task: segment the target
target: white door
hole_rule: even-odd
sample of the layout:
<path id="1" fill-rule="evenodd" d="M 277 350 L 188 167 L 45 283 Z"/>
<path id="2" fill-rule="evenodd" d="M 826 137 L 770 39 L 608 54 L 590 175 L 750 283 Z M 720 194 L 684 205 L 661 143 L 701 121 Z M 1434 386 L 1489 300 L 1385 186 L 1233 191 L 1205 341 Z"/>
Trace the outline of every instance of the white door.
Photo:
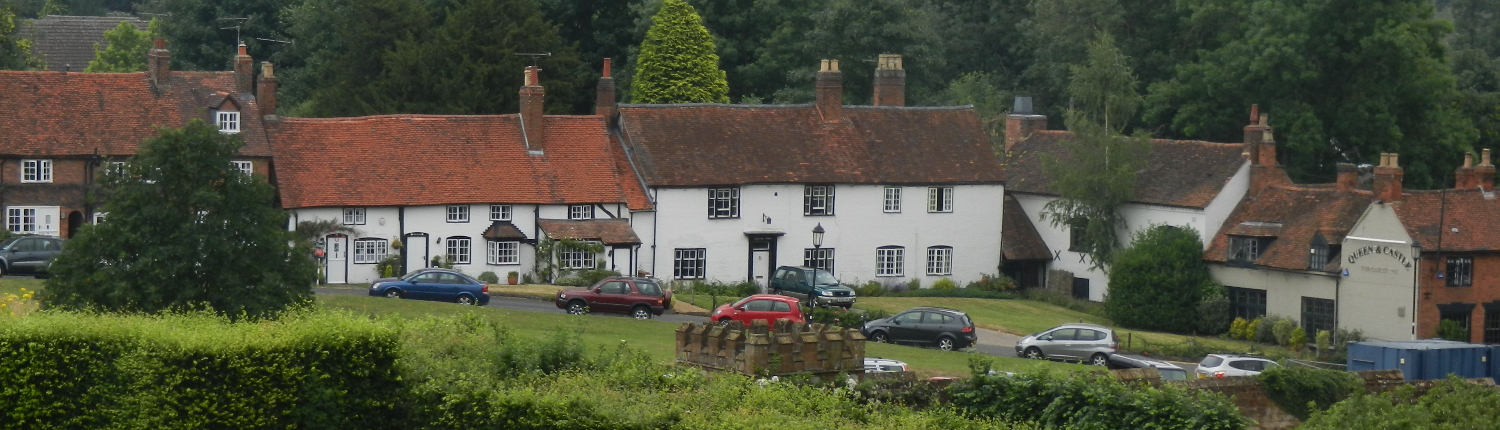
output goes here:
<path id="1" fill-rule="evenodd" d="M 430 256 L 428 250 L 430 237 L 423 235 L 412 235 L 402 239 L 406 247 L 406 269 L 408 273 L 417 270 L 429 267 L 430 263 Z M 404 273 L 396 276 L 404 276 Z"/>
<path id="2" fill-rule="evenodd" d="M 339 235 L 331 235 L 326 238 L 327 264 L 326 271 L 328 284 L 344 284 L 348 283 L 348 268 L 347 253 L 349 244 L 347 236 Z"/>

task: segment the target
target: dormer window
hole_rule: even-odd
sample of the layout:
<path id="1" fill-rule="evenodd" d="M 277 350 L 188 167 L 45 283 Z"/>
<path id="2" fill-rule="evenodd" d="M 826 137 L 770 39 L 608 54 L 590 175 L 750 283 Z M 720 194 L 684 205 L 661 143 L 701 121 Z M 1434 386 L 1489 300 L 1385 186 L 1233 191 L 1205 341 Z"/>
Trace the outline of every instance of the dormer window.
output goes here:
<path id="1" fill-rule="evenodd" d="M 217 111 L 216 120 L 220 132 L 226 134 L 234 134 L 239 133 L 240 129 L 239 111 L 221 111 Z"/>
<path id="2" fill-rule="evenodd" d="M 1322 235 L 1318 232 L 1314 237 L 1310 246 L 1309 260 L 1308 264 L 1309 270 L 1316 270 L 1320 271 L 1325 269 L 1336 253 L 1336 247 L 1330 246 Z"/>
<path id="3" fill-rule="evenodd" d="M 1236 263 L 1253 264 L 1262 254 L 1267 246 L 1270 242 L 1270 238 L 1251 237 L 1243 236 L 1229 236 L 1229 247 L 1230 255 L 1229 260 Z"/>

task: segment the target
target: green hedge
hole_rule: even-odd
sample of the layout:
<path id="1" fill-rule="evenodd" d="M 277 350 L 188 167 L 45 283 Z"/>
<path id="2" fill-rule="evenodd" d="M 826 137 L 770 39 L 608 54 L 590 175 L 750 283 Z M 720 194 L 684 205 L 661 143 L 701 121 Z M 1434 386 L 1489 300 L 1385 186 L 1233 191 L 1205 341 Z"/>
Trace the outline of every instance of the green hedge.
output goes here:
<path id="1" fill-rule="evenodd" d="M 1316 411 L 1325 410 L 1334 404 L 1365 391 L 1364 383 L 1358 376 L 1350 372 L 1295 366 L 1296 367 L 1278 366 L 1267 370 L 1256 376 L 1261 382 L 1266 390 L 1267 396 L 1284 410 L 1304 422 Z"/>
<path id="2" fill-rule="evenodd" d="M 951 397 L 954 405 L 972 416 L 1035 423 L 1044 428 L 1112 429 L 1117 428 L 1193 429 L 1244 429 L 1250 423 L 1224 395 L 1203 391 L 1188 391 L 1170 384 L 1157 387 L 1142 385 L 1128 385 L 1106 375 L 1086 374 L 1062 375 L 1041 371 L 1008 375 L 975 374 L 965 383 L 952 388 Z"/>

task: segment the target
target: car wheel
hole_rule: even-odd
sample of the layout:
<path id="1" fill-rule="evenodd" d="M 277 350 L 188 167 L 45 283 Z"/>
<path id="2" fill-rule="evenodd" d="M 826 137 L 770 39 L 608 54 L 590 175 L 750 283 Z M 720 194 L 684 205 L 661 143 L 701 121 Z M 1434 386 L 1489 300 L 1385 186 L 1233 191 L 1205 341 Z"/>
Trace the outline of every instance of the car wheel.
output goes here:
<path id="1" fill-rule="evenodd" d="M 943 351 L 951 351 L 955 349 L 955 343 L 952 337 L 940 337 L 937 342 L 937 348 Z"/>
<path id="2" fill-rule="evenodd" d="M 871 334 L 869 340 L 877 343 L 887 343 L 888 339 L 887 334 L 883 331 L 876 331 Z"/>
<path id="3" fill-rule="evenodd" d="M 1089 364 L 1096 366 L 1108 366 L 1108 358 L 1105 354 L 1099 353 L 1095 353 L 1091 358 Z"/>
<path id="4" fill-rule="evenodd" d="M 717 324 L 722 327 L 727 327 L 733 320 L 729 318 L 723 318 L 719 320 L 718 319 Z"/>
<path id="5" fill-rule="evenodd" d="M 588 313 L 588 308 L 585 302 L 578 300 L 570 302 L 567 308 L 567 313 L 574 315 L 582 315 Z"/>
<path id="6" fill-rule="evenodd" d="M 1045 358 L 1039 349 L 1035 347 L 1030 347 L 1025 350 L 1025 357 L 1029 359 L 1034 359 L 1039 360 Z"/>
<path id="7" fill-rule="evenodd" d="M 458 296 L 457 302 L 458 304 L 468 306 L 477 304 L 472 296 L 464 295 Z"/>
<path id="8" fill-rule="evenodd" d="M 0 264 L 0 276 L 10 275 L 11 274 L 7 267 L 3 264 Z"/>
<path id="9" fill-rule="evenodd" d="M 399 299 L 403 297 L 400 290 L 392 288 L 386 291 L 384 296 L 387 298 Z"/>
<path id="10" fill-rule="evenodd" d="M 636 306 L 632 311 L 632 317 L 639 320 L 650 319 L 652 316 L 650 309 L 645 306 Z"/>

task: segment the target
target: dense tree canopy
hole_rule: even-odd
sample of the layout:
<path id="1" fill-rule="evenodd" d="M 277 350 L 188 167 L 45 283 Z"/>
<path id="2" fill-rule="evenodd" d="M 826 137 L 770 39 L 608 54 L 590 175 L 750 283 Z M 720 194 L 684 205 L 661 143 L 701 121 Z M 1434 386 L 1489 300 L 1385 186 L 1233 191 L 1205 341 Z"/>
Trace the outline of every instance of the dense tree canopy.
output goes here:
<path id="1" fill-rule="evenodd" d="M 1199 319 L 1198 304 L 1205 297 L 1213 295 L 1218 287 L 1212 280 L 1202 258 L 1203 246 L 1196 231 L 1174 226 L 1158 225 L 1137 233 L 1130 246 L 1114 255 L 1109 278 L 1109 292 L 1105 301 L 1105 314 L 1123 327 L 1185 333 L 1194 329 Z"/>
<path id="2" fill-rule="evenodd" d="M 8 6 L 0 5 L 0 70 L 23 70 L 40 68 L 44 65 L 35 55 L 32 50 L 32 41 L 24 38 L 19 34 L 16 17 Z"/>
<path id="3" fill-rule="evenodd" d="M 716 53 L 712 37 L 702 23 L 700 17 L 692 7 L 681 0 L 665 0 L 657 14 L 653 16 L 653 23 L 642 44 L 631 86 L 631 101 L 638 103 L 728 103 L 728 85 L 725 79 L 725 72 L 719 69 L 719 59 Z"/>
<path id="4" fill-rule="evenodd" d="M 123 21 L 115 28 L 103 33 L 108 47 L 101 48 L 99 44 L 94 45 L 96 56 L 83 71 L 87 73 L 120 73 L 139 72 L 147 70 L 147 54 L 153 44 L 152 38 L 159 30 L 159 20 L 152 19 L 147 31 L 141 31 L 132 23 Z"/>
<path id="5" fill-rule="evenodd" d="M 285 230 L 286 214 L 272 206 L 274 190 L 263 175 L 248 176 L 232 166 L 231 160 L 243 144 L 238 135 L 221 134 L 217 128 L 196 119 L 181 129 L 162 129 L 160 137 L 146 141 L 121 174 L 103 177 L 106 222 L 82 228 L 50 267 L 54 277 L 48 280 L 41 299 L 45 307 L 58 308 L 89 308 L 153 312 L 185 307 L 205 307 L 234 316 L 260 316 L 309 299 L 316 272 L 309 247 Z"/>

